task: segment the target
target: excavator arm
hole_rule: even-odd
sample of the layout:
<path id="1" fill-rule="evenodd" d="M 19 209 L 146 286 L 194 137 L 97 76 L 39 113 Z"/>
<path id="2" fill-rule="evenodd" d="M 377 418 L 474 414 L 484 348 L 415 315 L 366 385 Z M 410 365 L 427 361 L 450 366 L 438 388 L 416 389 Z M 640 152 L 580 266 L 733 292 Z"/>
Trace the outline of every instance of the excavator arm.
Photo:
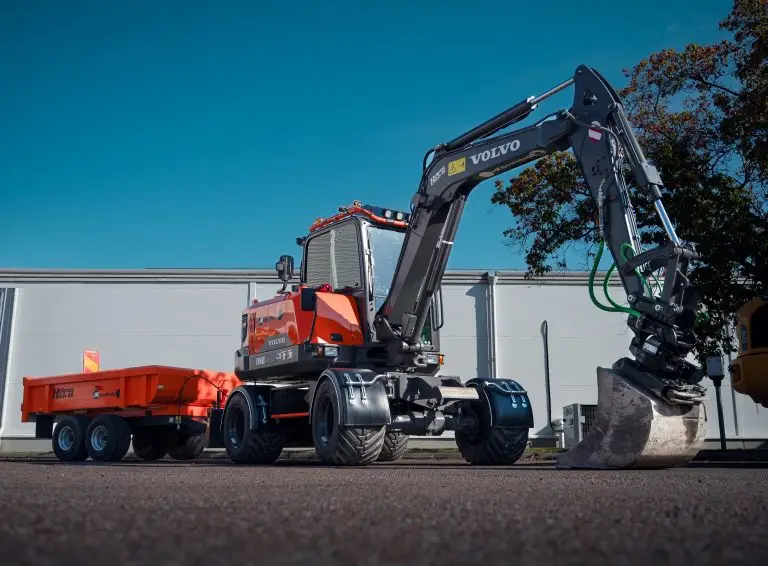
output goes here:
<path id="1" fill-rule="evenodd" d="M 657 170 L 646 161 L 616 91 L 594 69 L 580 65 L 572 78 L 537 97 L 531 97 L 451 141 L 435 148 L 433 160 L 425 166 L 419 189 L 412 202 L 410 222 L 388 296 L 374 319 L 377 339 L 388 343 L 390 363 L 403 366 L 419 365 L 420 337 L 435 293 L 444 274 L 465 203 L 472 190 L 483 181 L 556 152 L 572 149 L 598 208 L 603 241 L 615 260 L 631 311 L 627 322 L 635 335 L 630 348 L 636 360 L 624 359 L 617 363 L 638 382 L 673 402 L 688 403 L 701 397 L 703 389 L 693 385 L 702 379 L 704 373 L 684 359 L 696 343 L 693 327 L 698 300 L 686 277 L 690 261 L 698 257 L 693 245 L 680 241 L 661 201 L 662 180 Z M 642 253 L 633 208 L 624 178 L 626 167 L 655 207 L 669 240 L 666 244 Z M 541 101 L 572 85 L 575 89 L 572 108 L 555 112 L 538 123 L 494 137 L 489 136 L 529 116 Z M 665 267 L 664 288 L 656 297 L 645 283 L 645 276 Z"/>

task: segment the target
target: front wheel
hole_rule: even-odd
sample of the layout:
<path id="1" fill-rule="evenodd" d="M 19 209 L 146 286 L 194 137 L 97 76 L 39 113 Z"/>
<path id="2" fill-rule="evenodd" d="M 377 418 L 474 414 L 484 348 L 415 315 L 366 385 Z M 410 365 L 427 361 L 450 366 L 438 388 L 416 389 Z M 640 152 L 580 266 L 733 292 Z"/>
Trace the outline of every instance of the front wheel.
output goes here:
<path id="1" fill-rule="evenodd" d="M 311 419 L 312 437 L 316 452 L 323 463 L 331 465 L 352 466 L 367 465 L 375 462 L 380 455 L 384 444 L 386 432 L 386 426 L 365 427 L 339 425 L 340 408 L 334 386 L 330 379 L 324 379 L 317 389 L 314 400 Z"/>
<path id="2" fill-rule="evenodd" d="M 488 409 L 478 402 L 474 402 L 464 407 L 462 411 L 475 425 L 469 429 L 456 431 L 455 438 L 459 451 L 467 462 L 474 465 L 512 465 L 520 459 L 527 448 L 529 428 L 505 428 L 491 427 Z"/>

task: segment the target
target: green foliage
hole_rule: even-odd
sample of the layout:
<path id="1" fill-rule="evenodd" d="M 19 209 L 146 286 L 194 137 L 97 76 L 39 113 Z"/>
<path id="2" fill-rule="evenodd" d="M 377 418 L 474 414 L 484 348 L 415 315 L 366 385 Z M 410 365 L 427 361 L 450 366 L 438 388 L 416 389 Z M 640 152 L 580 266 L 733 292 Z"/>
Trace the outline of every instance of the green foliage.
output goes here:
<path id="1" fill-rule="evenodd" d="M 756 294 L 768 292 L 768 0 L 736 0 L 729 15 L 719 25 L 730 34 L 728 39 L 711 45 L 690 44 L 682 50 L 666 49 L 653 54 L 625 72 L 627 83 L 619 92 L 647 159 L 659 169 L 665 184 L 662 200 L 682 239 L 695 242 L 704 259 L 693 266 L 691 281 L 700 291 L 710 319 L 701 321 L 697 329 L 702 342 L 696 353 L 700 359 L 731 347 L 726 336 L 726 323 L 733 320 L 735 310 Z M 556 268 L 569 269 L 562 252 L 576 245 L 584 246 L 589 258 L 600 234 L 596 231 L 597 209 L 571 152 L 565 152 L 542 159 L 506 183 L 497 181 L 492 203 L 508 207 L 513 217 L 513 224 L 504 234 L 510 245 L 523 251 L 531 279 Z M 649 199 L 628 180 L 644 245 L 660 243 L 666 237 Z"/>

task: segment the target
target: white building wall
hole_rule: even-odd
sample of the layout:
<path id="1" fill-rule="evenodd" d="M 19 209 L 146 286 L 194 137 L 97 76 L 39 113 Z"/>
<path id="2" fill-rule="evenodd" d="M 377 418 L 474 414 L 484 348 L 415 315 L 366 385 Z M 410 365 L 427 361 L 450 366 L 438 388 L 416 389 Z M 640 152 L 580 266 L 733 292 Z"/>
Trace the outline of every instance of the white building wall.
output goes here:
<path id="1" fill-rule="evenodd" d="M 207 283 L 194 285 L 157 283 L 125 284 L 95 283 L 91 284 L 25 284 L 17 286 L 12 346 L 9 357 L 0 433 L 0 438 L 34 437 L 34 423 L 21 423 L 22 381 L 24 376 L 42 376 L 81 372 L 83 349 L 94 348 L 100 352 L 103 369 L 156 364 L 208 369 L 231 368 L 239 340 L 239 313 L 248 303 L 248 283 L 233 284 Z"/>
<path id="2" fill-rule="evenodd" d="M 0 395 L 2 410 L 0 421 L 0 451 L 11 448 L 14 440 L 34 437 L 34 424 L 19 422 L 23 377 L 81 372 L 83 349 L 98 348 L 104 368 L 159 364 L 226 370 L 232 367 L 234 351 L 239 342 L 240 314 L 251 298 L 271 298 L 280 285 L 271 271 L 145 271 L 101 274 L 0 271 L 0 287 L 17 288 L 11 326 L 2 328 L 10 347 Z M 440 332 L 441 348 L 447 357 L 443 373 L 464 378 L 492 375 L 491 354 L 495 349 L 497 376 L 513 378 L 529 391 L 534 411 L 535 424 L 532 435 L 550 435 L 547 422 L 542 321 L 548 323 L 552 418 L 561 417 L 564 404 L 597 402 L 596 367 L 608 366 L 627 353 L 630 337 L 623 315 L 599 311 L 590 301 L 584 275 L 571 274 L 530 283 L 518 273 L 499 272 L 495 287 L 496 313 L 490 318 L 490 290 L 487 275 L 479 272 L 449 272 L 443 280 L 444 325 Z M 768 439 L 768 411 L 741 394 L 733 394 L 726 378 L 722 388 L 727 434 L 730 439 Z M 719 437 L 713 389 L 708 381 L 711 395 L 708 407 L 710 438 Z M 623 299 L 620 287 L 615 288 L 616 299 Z M 4 371 L 2 353 L 0 347 L 0 372 Z M 495 335 L 490 327 L 495 319 Z"/>

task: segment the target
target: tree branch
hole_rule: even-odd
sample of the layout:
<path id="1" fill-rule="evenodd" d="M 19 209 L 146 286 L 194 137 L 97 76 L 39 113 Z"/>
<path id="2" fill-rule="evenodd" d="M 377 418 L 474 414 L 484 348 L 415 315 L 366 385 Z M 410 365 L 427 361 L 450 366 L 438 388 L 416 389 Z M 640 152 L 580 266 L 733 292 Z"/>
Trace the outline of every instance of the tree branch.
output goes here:
<path id="1" fill-rule="evenodd" d="M 723 91 L 733 96 L 738 98 L 739 93 L 719 84 L 708 81 L 704 79 L 700 76 L 689 76 L 690 79 L 708 87 L 715 88 Z"/>

